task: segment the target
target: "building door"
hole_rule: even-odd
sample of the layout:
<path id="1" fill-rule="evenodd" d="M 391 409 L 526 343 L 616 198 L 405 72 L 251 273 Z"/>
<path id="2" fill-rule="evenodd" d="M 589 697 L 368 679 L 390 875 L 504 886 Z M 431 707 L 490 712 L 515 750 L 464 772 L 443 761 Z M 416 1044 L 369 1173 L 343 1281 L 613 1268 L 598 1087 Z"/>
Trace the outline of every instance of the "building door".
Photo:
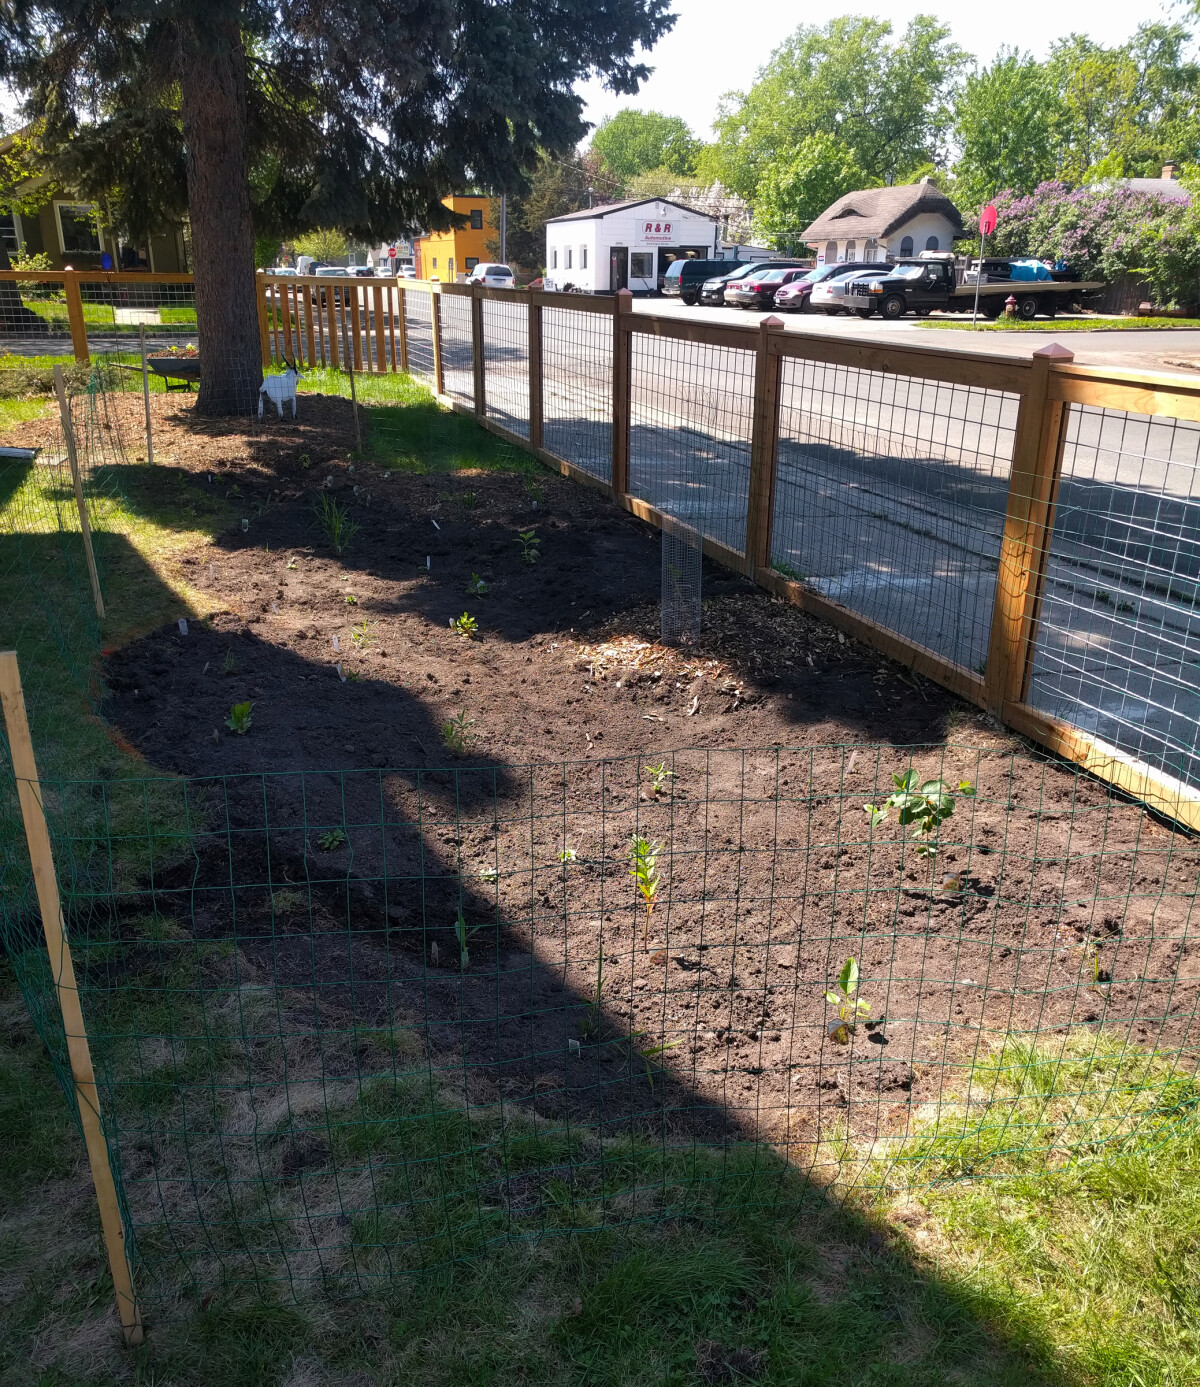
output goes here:
<path id="1" fill-rule="evenodd" d="M 628 288 L 628 275 L 629 253 L 627 247 L 611 247 L 610 252 L 610 290 L 614 292 Z"/>

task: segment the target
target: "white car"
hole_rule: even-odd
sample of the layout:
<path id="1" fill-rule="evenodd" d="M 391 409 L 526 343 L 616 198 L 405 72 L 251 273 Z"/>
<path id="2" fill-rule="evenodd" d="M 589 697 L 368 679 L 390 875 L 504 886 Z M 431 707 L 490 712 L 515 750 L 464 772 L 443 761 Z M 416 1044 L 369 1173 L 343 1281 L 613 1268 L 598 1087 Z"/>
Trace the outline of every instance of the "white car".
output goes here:
<path id="1" fill-rule="evenodd" d="M 810 296 L 811 311 L 824 312 L 832 316 L 852 310 L 861 316 L 869 316 L 874 307 L 869 302 L 863 307 L 863 300 L 848 297 L 848 286 L 857 281 L 882 277 L 889 273 L 891 266 L 882 264 L 873 269 L 856 271 L 846 275 L 839 275 L 813 285 Z"/>
<path id="2" fill-rule="evenodd" d="M 481 262 L 475 266 L 468 276 L 466 282 L 470 284 L 481 284 L 491 287 L 514 288 L 515 282 L 513 271 L 506 265 L 502 264 Z"/>

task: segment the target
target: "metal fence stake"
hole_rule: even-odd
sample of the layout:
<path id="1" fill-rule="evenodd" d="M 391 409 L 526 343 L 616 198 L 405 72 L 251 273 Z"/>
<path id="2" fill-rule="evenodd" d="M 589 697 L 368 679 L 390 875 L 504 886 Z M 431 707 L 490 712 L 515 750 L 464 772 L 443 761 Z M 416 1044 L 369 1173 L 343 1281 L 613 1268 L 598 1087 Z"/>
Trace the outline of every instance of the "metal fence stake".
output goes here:
<path id="1" fill-rule="evenodd" d="M 761 322 L 755 364 L 749 492 L 745 539 L 746 566 L 748 575 L 753 577 L 759 568 L 770 568 L 778 433 L 779 391 L 782 357 L 771 349 L 771 336 L 785 331 L 783 320 L 771 315 Z"/>
<path id="2" fill-rule="evenodd" d="M 486 415 L 483 302 L 480 292 L 482 285 L 471 285 L 471 312 L 474 391 L 474 413 L 480 419 Z"/>
<path id="3" fill-rule="evenodd" d="M 441 283 L 433 283 L 431 287 L 430 301 L 431 321 L 431 332 L 435 394 L 440 397 L 445 394 L 442 346 L 441 317 L 440 305 L 441 301 Z"/>
<path id="4" fill-rule="evenodd" d="M 66 393 L 62 365 L 54 365 L 53 372 L 55 386 L 75 495 L 86 559 L 97 616 L 103 621 L 105 610 L 94 553 L 92 537 L 77 452 L 76 442 L 69 403 Z"/>
<path id="5" fill-rule="evenodd" d="M 149 378 L 147 359 L 145 323 L 140 325 L 140 345 L 145 421 L 147 460 L 148 465 L 154 464 Z"/>
<path id="6" fill-rule="evenodd" d="M 543 447 L 543 391 L 542 368 L 542 322 L 541 307 L 534 291 L 529 291 L 528 318 L 529 421 L 529 441 L 531 450 L 535 452 Z"/>
<path id="7" fill-rule="evenodd" d="M 631 393 L 631 332 L 627 324 L 633 311 L 632 294 L 628 289 L 622 289 L 616 294 L 613 321 L 613 353 L 612 452 L 611 483 L 614 496 L 624 496 L 629 490 L 630 405 Z"/>
<path id="8" fill-rule="evenodd" d="M 133 1347 L 143 1342 L 144 1330 L 134 1289 L 124 1226 L 107 1144 L 102 1128 L 98 1092 L 61 905 L 50 837 L 44 814 L 42 795 L 31 741 L 16 652 L 0 652 L 0 697 L 52 976 L 62 1016 L 79 1113 L 100 1214 L 101 1224 L 115 1291 L 119 1321 L 126 1344 Z"/>

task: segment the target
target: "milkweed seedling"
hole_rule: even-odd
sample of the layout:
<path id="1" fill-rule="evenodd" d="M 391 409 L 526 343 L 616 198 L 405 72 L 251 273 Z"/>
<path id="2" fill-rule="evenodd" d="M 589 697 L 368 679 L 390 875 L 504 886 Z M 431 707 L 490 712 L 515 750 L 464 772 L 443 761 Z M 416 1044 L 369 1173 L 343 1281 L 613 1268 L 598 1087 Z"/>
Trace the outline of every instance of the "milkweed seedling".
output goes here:
<path id="1" fill-rule="evenodd" d="M 345 602 L 350 605 L 358 605 L 358 599 L 356 595 L 349 593 L 345 593 L 344 598 Z"/>
<path id="2" fill-rule="evenodd" d="M 230 647 L 226 652 L 221 668 L 223 674 L 229 676 L 235 673 L 237 669 L 237 661 L 233 650 Z"/>
<path id="3" fill-rule="evenodd" d="M 535 529 L 531 528 L 519 532 L 517 542 L 522 546 L 522 558 L 525 563 L 531 565 L 537 562 L 539 557 L 538 548 L 540 541 Z"/>
<path id="4" fill-rule="evenodd" d="M 339 828 L 335 828 L 320 835 L 317 840 L 319 847 L 324 851 L 333 851 L 345 845 L 347 838 L 345 832 Z"/>
<path id="5" fill-rule="evenodd" d="M 478 927 L 468 928 L 463 913 L 460 907 L 455 922 L 455 933 L 458 941 L 460 953 L 460 969 L 465 971 L 469 965 L 469 953 L 467 942 L 478 931 Z"/>
<path id="6" fill-rule="evenodd" d="M 359 526 L 350 516 L 349 508 L 333 497 L 323 492 L 318 494 L 314 504 L 314 511 L 317 522 L 328 542 L 336 554 L 341 555 L 359 531 Z"/>
<path id="7" fill-rule="evenodd" d="M 657 861 L 662 848 L 661 844 L 636 834 L 631 838 L 630 853 L 630 874 L 634 879 L 645 909 L 643 948 L 648 950 L 648 929 L 650 916 L 654 906 L 659 884 Z"/>
<path id="8" fill-rule="evenodd" d="M 826 990 L 825 1002 L 837 1008 L 837 1019 L 831 1022 L 828 1029 L 829 1036 L 838 1044 L 848 1044 L 859 1015 L 869 1015 L 870 1006 L 856 996 L 859 982 L 859 968 L 855 958 L 851 957 L 845 961 L 834 990 Z"/>
<path id="9" fill-rule="evenodd" d="M 866 804 L 864 808 L 872 828 L 886 822 L 890 809 L 897 808 L 900 825 L 916 824 L 912 837 L 918 840 L 917 852 L 921 855 L 934 856 L 938 849 L 928 840 L 934 836 L 941 824 L 950 818 L 956 809 L 953 788 L 939 778 L 921 782 L 915 768 L 901 774 L 893 774 L 894 791 L 881 806 Z M 973 798 L 977 791 L 972 782 L 959 781 L 957 793 Z"/>
<path id="10" fill-rule="evenodd" d="M 488 583 L 477 573 L 473 572 L 469 581 L 466 586 L 466 593 L 470 596 L 481 596 L 486 594 L 489 589 Z"/>
<path id="11" fill-rule="evenodd" d="M 655 766 L 648 765 L 644 768 L 651 780 L 651 791 L 654 798 L 659 798 L 666 790 L 670 779 L 675 778 L 675 772 L 668 770 L 665 761 Z"/>
<path id="12" fill-rule="evenodd" d="M 443 742 L 450 751 L 456 755 L 462 754 L 465 750 L 469 739 L 470 729 L 474 724 L 474 720 L 468 717 L 464 709 L 457 716 L 444 722 L 441 729 Z"/>
<path id="13" fill-rule="evenodd" d="M 566 864 L 577 860 L 577 851 L 573 848 L 566 846 L 560 852 L 558 856 L 558 861 L 563 864 Z"/>
<path id="14" fill-rule="evenodd" d="M 231 705 L 229 716 L 226 720 L 226 725 L 234 734 L 243 735 L 249 730 L 252 720 L 252 702 L 247 701 Z"/>
<path id="15" fill-rule="evenodd" d="M 460 617 L 450 619 L 449 625 L 456 633 L 465 638 L 472 639 L 477 633 L 478 627 L 476 619 L 464 612 Z"/>

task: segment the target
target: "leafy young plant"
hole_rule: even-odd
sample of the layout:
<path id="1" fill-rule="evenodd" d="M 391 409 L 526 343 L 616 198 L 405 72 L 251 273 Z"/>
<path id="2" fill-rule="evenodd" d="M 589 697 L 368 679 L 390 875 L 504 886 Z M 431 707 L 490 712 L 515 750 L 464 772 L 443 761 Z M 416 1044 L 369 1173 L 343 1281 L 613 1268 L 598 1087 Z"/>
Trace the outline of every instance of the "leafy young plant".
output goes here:
<path id="1" fill-rule="evenodd" d="M 634 1049 L 636 1053 L 643 1061 L 646 1077 L 652 1092 L 654 1084 L 651 1060 L 659 1055 L 681 1043 L 681 1037 L 674 1040 L 642 1047 L 635 1044 Z M 646 1034 L 645 1032 L 634 1032 L 630 1039 L 636 1041 Z"/>
<path id="2" fill-rule="evenodd" d="M 477 635 L 478 625 L 476 619 L 464 612 L 460 617 L 450 619 L 449 625 L 456 633 L 465 638 L 470 639 Z"/>
<path id="3" fill-rule="evenodd" d="M 565 846 L 558 855 L 558 861 L 562 864 L 566 864 L 577 860 L 577 850 L 569 846 Z"/>
<path id="4" fill-rule="evenodd" d="M 483 596 L 489 591 L 489 584 L 477 573 L 473 572 L 469 581 L 466 586 L 466 591 L 468 595 L 475 596 Z"/>
<path id="5" fill-rule="evenodd" d="M 665 761 L 655 765 L 648 765 L 644 768 L 651 780 L 651 791 L 654 798 L 658 798 L 668 789 L 668 781 L 675 777 L 675 772 L 668 770 Z"/>
<path id="6" fill-rule="evenodd" d="M 226 720 L 226 725 L 234 734 L 243 735 L 249 730 L 252 720 L 252 702 L 246 701 L 231 706 L 229 717 Z"/>
<path id="7" fill-rule="evenodd" d="M 829 1028 L 830 1037 L 839 1044 L 848 1044 L 858 1016 L 870 1014 L 870 1006 L 856 996 L 859 983 L 859 968 L 855 958 L 849 957 L 844 964 L 836 984 L 837 990 L 826 990 L 825 1001 L 837 1009 L 838 1020 L 832 1023 Z"/>
<path id="8" fill-rule="evenodd" d="M 358 647 L 366 647 L 373 638 L 371 624 L 365 618 L 352 628 L 351 635 L 352 642 Z"/>
<path id="9" fill-rule="evenodd" d="M 450 751 L 456 755 L 462 754 L 465 750 L 468 743 L 471 728 L 474 724 L 474 720 L 468 717 L 465 710 L 461 710 L 459 714 L 443 723 L 441 731 L 443 742 Z"/>
<path id="10" fill-rule="evenodd" d="M 360 527 L 351 517 L 348 507 L 325 492 L 319 492 L 314 504 L 314 512 L 319 526 L 328 542 L 336 554 L 341 555 L 359 532 Z"/>
<path id="11" fill-rule="evenodd" d="M 636 833 L 631 839 L 630 850 L 630 873 L 642 898 L 645 910 L 643 944 L 648 951 L 648 929 L 650 916 L 654 906 L 659 884 L 657 864 L 662 845 Z"/>
<path id="12" fill-rule="evenodd" d="M 344 846 L 347 841 L 347 836 L 342 828 L 336 828 L 321 834 L 318 838 L 318 846 L 324 851 L 332 851 Z"/>
<path id="13" fill-rule="evenodd" d="M 228 648 L 226 652 L 221 668 L 224 675 L 229 676 L 235 673 L 238 667 L 236 657 L 232 648 Z"/>
<path id="14" fill-rule="evenodd" d="M 466 923 L 464 915 L 460 907 L 457 913 L 455 924 L 455 933 L 458 941 L 460 953 L 460 969 L 465 971 L 469 965 L 469 959 L 468 940 L 478 931 L 478 927 L 469 929 Z"/>
<path id="15" fill-rule="evenodd" d="M 919 854 L 933 856 L 937 850 L 928 840 L 934 836 L 941 824 L 950 818 L 956 809 L 953 788 L 939 778 L 921 782 L 915 768 L 901 774 L 893 774 L 894 791 L 881 806 L 867 804 L 863 807 L 873 828 L 885 822 L 891 809 L 898 809 L 900 825 L 916 824 L 912 837 L 920 841 L 917 848 Z M 972 782 L 959 781 L 957 792 L 972 798 L 976 791 Z"/>
<path id="16" fill-rule="evenodd" d="M 517 542 L 522 546 L 522 558 L 524 562 L 531 565 L 537 562 L 539 557 L 538 548 L 541 542 L 535 529 L 531 528 L 519 532 Z"/>
<path id="17" fill-rule="evenodd" d="M 350 605 L 358 605 L 358 600 L 357 596 L 351 593 L 344 593 L 344 598 L 345 602 Z"/>

